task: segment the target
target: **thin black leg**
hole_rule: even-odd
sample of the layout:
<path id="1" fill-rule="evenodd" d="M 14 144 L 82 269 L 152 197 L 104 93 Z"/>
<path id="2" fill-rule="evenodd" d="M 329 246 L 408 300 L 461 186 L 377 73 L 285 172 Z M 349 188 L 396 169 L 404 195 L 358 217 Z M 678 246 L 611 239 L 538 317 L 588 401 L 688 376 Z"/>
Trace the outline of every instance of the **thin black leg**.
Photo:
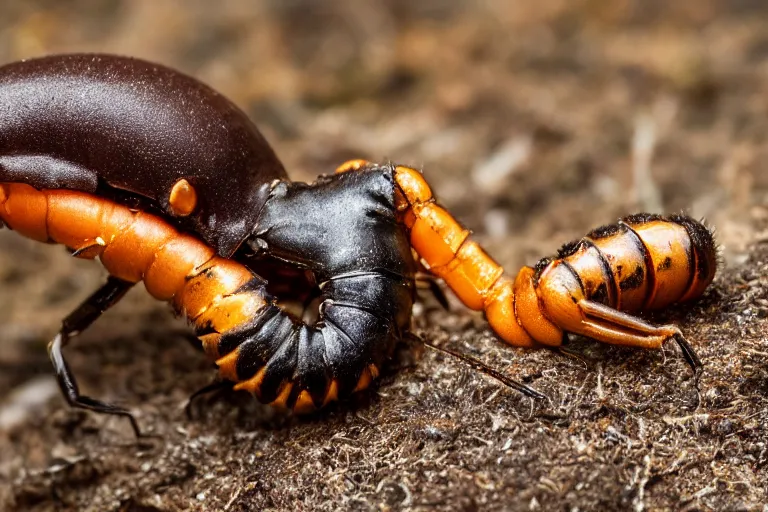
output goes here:
<path id="1" fill-rule="evenodd" d="M 434 297 L 443 309 L 450 312 L 450 306 L 447 297 L 438 283 L 437 278 L 431 275 L 424 273 L 417 274 L 415 279 L 418 286 L 425 286 Z"/>
<path id="2" fill-rule="evenodd" d="M 548 397 L 532 388 L 501 373 L 489 367 L 482 362 L 470 356 L 448 348 L 436 345 L 412 333 L 408 332 L 405 336 L 412 340 L 416 341 L 430 348 L 453 357 L 463 362 L 472 368 L 485 374 L 491 377 L 510 388 L 514 389 L 524 395 L 537 400 L 547 399 Z"/>
<path id="3" fill-rule="evenodd" d="M 141 437 L 141 432 L 135 419 L 128 410 L 80 394 L 76 380 L 69 367 L 62 353 L 62 349 L 68 342 L 71 336 L 75 336 L 92 324 L 99 316 L 119 301 L 134 284 L 114 277 L 109 277 L 106 283 L 87 299 L 63 320 L 61 330 L 48 346 L 49 356 L 54 367 L 60 388 L 66 400 L 71 406 L 90 410 L 100 413 L 118 415 L 128 418 L 137 437 Z"/>
<path id="4" fill-rule="evenodd" d="M 189 398 L 184 408 L 186 415 L 189 420 L 193 420 L 192 406 L 196 399 L 206 394 L 218 392 L 226 390 L 230 390 L 234 387 L 235 383 L 230 381 L 222 380 L 217 379 L 200 389 L 194 392 Z"/>

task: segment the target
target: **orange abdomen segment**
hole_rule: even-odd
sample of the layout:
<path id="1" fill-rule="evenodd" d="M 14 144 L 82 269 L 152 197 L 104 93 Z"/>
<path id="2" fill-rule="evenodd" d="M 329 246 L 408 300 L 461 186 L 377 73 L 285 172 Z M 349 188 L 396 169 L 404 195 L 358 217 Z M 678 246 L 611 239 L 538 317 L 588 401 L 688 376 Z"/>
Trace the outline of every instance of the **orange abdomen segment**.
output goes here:
<path id="1" fill-rule="evenodd" d="M 233 328 L 253 316 L 255 312 L 266 304 L 263 296 L 257 291 L 238 291 L 255 276 L 241 264 L 215 256 L 213 249 L 191 236 L 180 233 L 161 218 L 90 194 L 68 190 L 37 190 L 27 184 L 3 183 L 0 187 L 0 218 L 8 227 L 36 240 L 63 244 L 75 251 L 80 257 L 91 258 L 99 257 L 110 274 L 128 282 L 143 281 L 150 294 L 159 299 L 169 301 L 199 327 L 211 328 L 219 332 Z"/>
<path id="2" fill-rule="evenodd" d="M 514 281 L 506 276 L 502 276 L 490 292 L 485 302 L 485 313 L 489 324 L 495 333 L 506 342 L 514 346 L 532 348 L 539 346 L 537 342 L 523 327 L 519 322 L 516 310 L 516 297 L 514 289 Z"/>
<path id="3" fill-rule="evenodd" d="M 50 242 L 47 223 L 47 216 L 48 206 L 46 196 L 41 192 L 28 185 L 19 183 L 2 184 L 0 195 L 0 217 L 7 226 L 25 236 L 37 241 Z"/>
<path id="4" fill-rule="evenodd" d="M 695 263 L 690 239 L 684 227 L 673 222 L 654 221 L 630 226 L 642 241 L 647 251 L 649 279 L 653 283 L 642 309 L 659 309 L 678 301 L 683 297 L 691 282 Z"/>
<path id="5" fill-rule="evenodd" d="M 598 247 L 590 239 L 583 239 L 561 249 L 561 253 L 570 253 L 561 260 L 569 266 L 579 278 L 582 286 L 584 296 L 589 299 L 613 307 L 617 305 L 619 292 L 612 271 L 610 263 L 606 260 Z"/>
<path id="6" fill-rule="evenodd" d="M 169 240 L 156 251 L 154 259 L 144 273 L 144 283 L 147 290 L 152 296 L 160 300 L 169 301 L 173 300 L 180 291 L 182 291 L 189 275 L 204 262 L 209 261 L 215 254 L 212 248 L 201 243 L 190 235 L 181 234 Z"/>
<path id="7" fill-rule="evenodd" d="M 244 266 L 231 260 L 215 257 L 207 262 L 195 268 L 194 273 L 187 278 L 183 288 L 173 301 L 176 307 L 183 311 L 188 318 L 197 323 L 198 318 L 215 306 L 217 301 L 226 296 L 234 293 L 254 277 L 252 273 Z"/>
<path id="8" fill-rule="evenodd" d="M 604 234 L 599 231 L 593 231 L 587 237 L 600 251 L 611 270 L 612 282 L 615 283 L 617 300 L 613 306 L 617 309 L 627 311 L 636 311 L 642 309 L 653 284 L 649 281 L 649 273 L 646 264 L 646 250 L 641 241 L 624 225 L 616 224 L 616 231 Z"/>
<path id="9" fill-rule="evenodd" d="M 515 313 L 520 323 L 533 339 L 540 343 L 551 346 L 557 346 L 561 344 L 563 336 L 563 330 L 545 314 L 545 310 L 541 307 L 540 298 L 535 281 L 535 270 L 530 267 L 523 267 L 518 274 L 514 283 L 515 305 Z"/>

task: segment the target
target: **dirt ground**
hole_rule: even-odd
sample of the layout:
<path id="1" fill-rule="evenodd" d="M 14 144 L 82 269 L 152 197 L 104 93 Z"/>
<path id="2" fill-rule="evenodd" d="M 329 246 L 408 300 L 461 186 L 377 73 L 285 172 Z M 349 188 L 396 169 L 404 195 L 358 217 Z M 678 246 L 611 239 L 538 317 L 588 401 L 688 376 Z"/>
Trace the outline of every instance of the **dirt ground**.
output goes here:
<path id="1" fill-rule="evenodd" d="M 675 346 L 659 353 L 602 346 L 572 339 L 572 355 L 510 348 L 493 337 L 481 317 L 454 303 L 444 312 L 428 297 L 414 309 L 414 330 L 428 339 L 465 352 L 548 395 L 548 400 L 535 403 L 464 365 L 431 350 L 404 344 L 373 391 L 305 419 L 277 414 L 246 396 L 230 394 L 199 403 L 191 420 L 181 410 L 187 396 L 213 378 L 211 364 L 185 341 L 186 326 L 139 288 L 67 348 L 71 364 L 86 393 L 131 407 L 143 429 L 157 437 L 136 443 L 126 421 L 70 410 L 59 396 L 44 349 L 63 316 L 103 280 L 104 272 L 97 264 L 73 260 L 62 248 L 39 245 L 8 232 L 0 232 L 0 509 L 33 511 L 316 510 L 768 510 L 768 105 L 768 3 L 752 0 L 673 2 L 658 0 L 419 1 L 224 1 L 0 0 L 0 62 L 64 51 L 106 51 L 143 57 L 180 68 L 217 88 L 250 112 L 295 178 L 306 181 L 351 157 L 396 161 L 422 168 L 441 198 L 512 273 L 590 229 L 633 211 L 687 212 L 715 226 L 725 264 L 709 293 L 700 301 L 653 314 L 652 321 L 678 323 L 706 365 L 698 401 L 689 370 Z"/>

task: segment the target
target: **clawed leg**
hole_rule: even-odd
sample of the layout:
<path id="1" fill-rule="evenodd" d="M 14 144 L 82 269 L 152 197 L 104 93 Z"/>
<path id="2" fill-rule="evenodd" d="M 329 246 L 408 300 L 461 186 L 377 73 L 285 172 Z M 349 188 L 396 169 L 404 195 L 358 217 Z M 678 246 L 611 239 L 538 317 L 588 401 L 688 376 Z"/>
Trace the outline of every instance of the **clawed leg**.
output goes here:
<path id="1" fill-rule="evenodd" d="M 141 432 L 135 419 L 129 411 L 123 408 L 81 395 L 76 380 L 69 367 L 63 355 L 62 350 L 71 337 L 75 336 L 92 324 L 101 314 L 119 301 L 131 287 L 133 283 L 110 277 L 105 284 L 79 306 L 63 320 L 61 330 L 48 346 L 49 356 L 53 364 L 58 382 L 64 397 L 71 406 L 90 410 L 101 413 L 122 416 L 128 418 L 137 437 L 141 437 Z"/>
<path id="2" fill-rule="evenodd" d="M 644 348 L 660 349 L 667 340 L 674 339 L 680 347 L 684 357 L 692 369 L 697 382 L 702 369 L 703 365 L 693 349 L 676 326 L 671 325 L 659 326 L 652 325 L 636 317 L 593 301 L 582 300 L 578 304 L 585 317 L 581 329 L 577 333 L 606 343 Z"/>

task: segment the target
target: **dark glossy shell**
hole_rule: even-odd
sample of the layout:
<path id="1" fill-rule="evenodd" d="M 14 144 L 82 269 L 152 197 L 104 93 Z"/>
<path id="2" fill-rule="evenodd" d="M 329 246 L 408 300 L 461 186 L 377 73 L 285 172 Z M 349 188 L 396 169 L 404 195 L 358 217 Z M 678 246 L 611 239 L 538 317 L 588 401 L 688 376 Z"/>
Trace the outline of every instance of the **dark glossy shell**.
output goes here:
<path id="1" fill-rule="evenodd" d="M 251 232 L 266 198 L 270 182 L 286 176 L 283 167 L 266 141 L 246 115 L 227 99 L 197 80 L 165 67 L 136 59 L 105 55 L 64 55 L 19 62 L 0 67 L 0 181 L 24 182 L 39 188 L 65 188 L 146 201 L 166 216 L 173 217 L 168 201 L 171 188 L 178 179 L 185 178 L 195 187 L 199 199 L 198 206 L 188 218 L 175 218 L 173 222 L 197 235 L 224 256 L 230 256 Z"/>

